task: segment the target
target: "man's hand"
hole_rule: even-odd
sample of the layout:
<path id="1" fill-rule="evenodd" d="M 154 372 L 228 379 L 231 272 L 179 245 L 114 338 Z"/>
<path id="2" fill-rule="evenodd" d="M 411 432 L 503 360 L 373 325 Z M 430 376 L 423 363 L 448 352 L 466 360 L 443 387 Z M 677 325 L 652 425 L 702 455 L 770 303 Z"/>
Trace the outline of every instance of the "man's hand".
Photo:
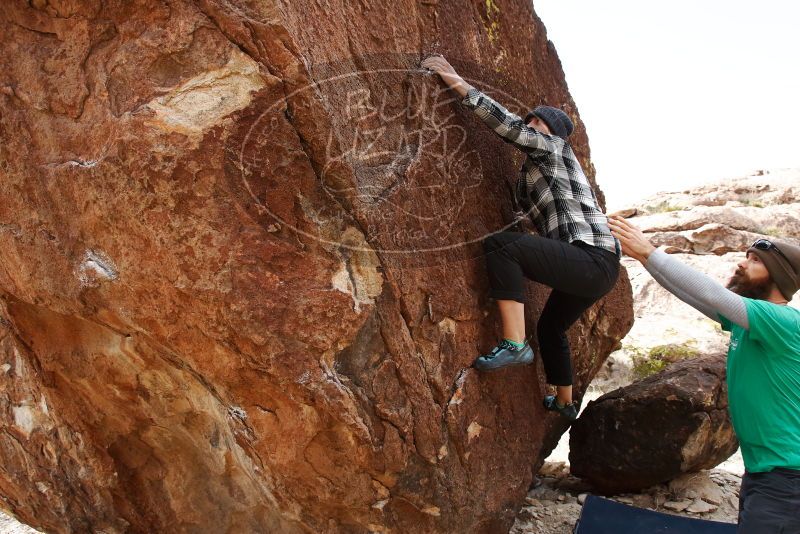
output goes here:
<path id="1" fill-rule="evenodd" d="M 422 61 L 421 66 L 437 73 L 448 86 L 455 91 L 463 98 L 472 86 L 465 82 L 457 73 L 450 63 L 442 55 L 435 55 L 429 57 Z"/>
<path id="2" fill-rule="evenodd" d="M 613 235 L 620 241 L 622 248 L 622 252 L 645 265 L 649 256 L 656 249 L 647 239 L 641 230 L 623 218 L 617 215 L 613 215 L 608 218 L 609 226 Z"/>

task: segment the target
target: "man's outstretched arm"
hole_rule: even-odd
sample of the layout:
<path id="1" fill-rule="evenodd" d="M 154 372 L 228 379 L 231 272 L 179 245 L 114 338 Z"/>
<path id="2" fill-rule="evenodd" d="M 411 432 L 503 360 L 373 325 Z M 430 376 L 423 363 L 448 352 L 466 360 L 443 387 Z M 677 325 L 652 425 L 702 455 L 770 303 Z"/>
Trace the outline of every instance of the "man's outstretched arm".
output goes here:
<path id="1" fill-rule="evenodd" d="M 739 295 L 727 289 L 710 277 L 688 266 L 653 246 L 638 228 L 620 216 L 610 216 L 609 225 L 613 235 L 619 239 L 624 253 L 642 263 L 657 282 L 680 299 L 715 321 L 720 322 L 722 317 L 748 330 L 749 324 L 745 302 Z"/>
<path id="2" fill-rule="evenodd" d="M 535 129 L 528 127 L 519 116 L 510 112 L 501 105 L 463 80 L 445 58 L 441 56 L 432 56 L 425 59 L 422 63 L 422 67 L 432 70 L 437 73 L 450 88 L 462 97 L 462 103 L 474 111 L 476 115 L 501 137 L 505 141 L 526 152 L 539 154 L 556 152 L 557 148 L 553 142 Z"/>

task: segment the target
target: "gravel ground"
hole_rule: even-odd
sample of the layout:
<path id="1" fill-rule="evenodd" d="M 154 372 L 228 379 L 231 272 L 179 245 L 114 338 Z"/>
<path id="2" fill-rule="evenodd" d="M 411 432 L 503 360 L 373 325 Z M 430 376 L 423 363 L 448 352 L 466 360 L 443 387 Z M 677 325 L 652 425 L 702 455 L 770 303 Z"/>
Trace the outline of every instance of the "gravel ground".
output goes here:
<path id="1" fill-rule="evenodd" d="M 629 493 L 612 496 L 613 501 L 666 513 L 730 523 L 735 523 L 738 512 L 738 493 L 741 481 L 741 476 L 722 469 L 716 469 L 685 475 L 667 484 L 655 486 L 640 493 Z M 586 483 L 570 475 L 568 466 L 562 462 L 546 462 L 539 474 L 541 485 L 530 491 L 511 531 L 512 534 L 570 534 L 580 515 L 582 502 L 592 490 Z"/>

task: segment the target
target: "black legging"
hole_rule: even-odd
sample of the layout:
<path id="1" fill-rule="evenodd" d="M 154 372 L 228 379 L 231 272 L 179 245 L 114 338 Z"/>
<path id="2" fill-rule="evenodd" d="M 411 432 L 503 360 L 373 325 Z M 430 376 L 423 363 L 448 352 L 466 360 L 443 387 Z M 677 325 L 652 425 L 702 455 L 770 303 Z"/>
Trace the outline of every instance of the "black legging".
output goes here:
<path id="1" fill-rule="evenodd" d="M 524 287 L 523 276 L 553 288 L 539 319 L 537 329 L 539 345 L 548 383 L 563 386 L 572 385 L 572 369 L 569 346 L 566 331 L 581 315 L 589 307 L 612 289 L 619 275 L 619 259 L 614 252 L 577 241 L 572 244 L 531 234 L 515 232 L 501 232 L 488 237 L 483 241 L 491 288 L 489 296 L 497 300 L 513 300 L 524 303 Z"/>

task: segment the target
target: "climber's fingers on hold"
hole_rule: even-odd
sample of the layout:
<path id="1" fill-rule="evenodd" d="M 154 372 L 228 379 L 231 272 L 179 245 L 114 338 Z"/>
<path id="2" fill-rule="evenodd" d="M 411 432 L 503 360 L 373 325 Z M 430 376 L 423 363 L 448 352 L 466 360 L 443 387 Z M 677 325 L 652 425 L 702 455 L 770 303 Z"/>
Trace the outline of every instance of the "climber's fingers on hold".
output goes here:
<path id="1" fill-rule="evenodd" d="M 443 56 L 439 55 L 433 55 L 423 60 L 421 66 L 424 68 L 434 71 L 438 73 L 445 72 L 452 69 L 449 63 Z"/>

